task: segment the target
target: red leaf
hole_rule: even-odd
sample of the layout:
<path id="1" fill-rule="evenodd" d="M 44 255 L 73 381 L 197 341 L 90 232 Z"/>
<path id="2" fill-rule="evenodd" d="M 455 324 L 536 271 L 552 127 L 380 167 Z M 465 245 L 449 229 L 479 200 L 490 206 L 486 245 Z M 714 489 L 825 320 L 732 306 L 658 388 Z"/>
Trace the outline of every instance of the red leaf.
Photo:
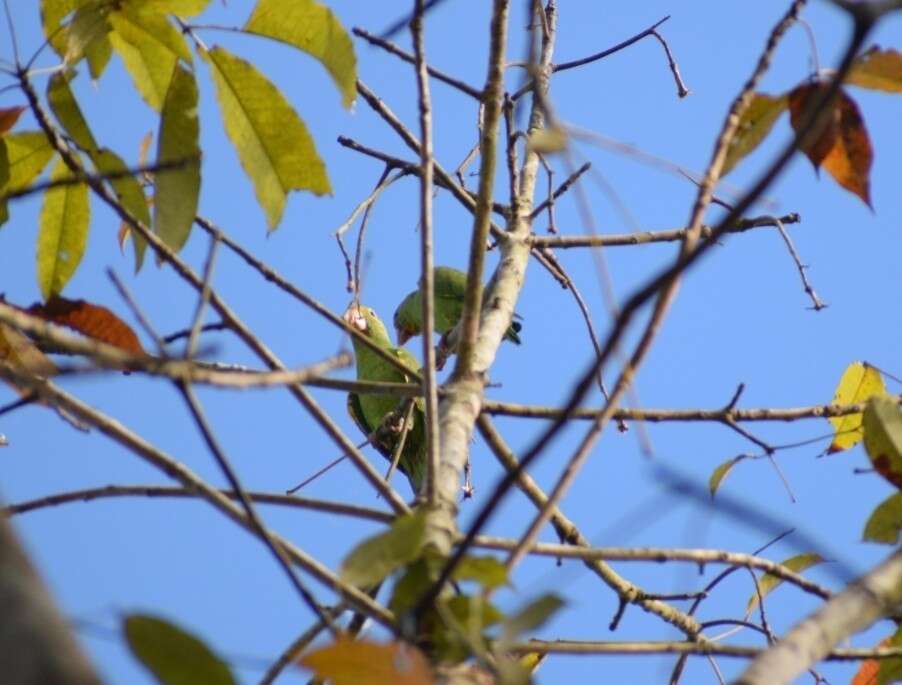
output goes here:
<path id="1" fill-rule="evenodd" d="M 831 105 L 831 111 L 825 123 L 818 127 L 803 141 L 802 150 L 817 169 L 823 166 L 840 185 L 859 197 L 870 207 L 869 176 L 873 158 L 873 151 L 864 122 L 857 104 L 844 91 L 840 91 Z M 821 98 L 827 86 L 823 84 L 808 84 L 795 88 L 790 94 L 790 120 L 793 128 L 798 134 L 800 125 L 807 116 L 809 108 Z"/>
<path id="2" fill-rule="evenodd" d="M 23 106 L 17 106 L 19 107 L 4 108 L 0 108 L 0 136 L 12 128 L 23 111 L 27 108 Z"/>
<path id="3" fill-rule="evenodd" d="M 83 300 L 70 300 L 55 295 L 45 303 L 32 305 L 27 311 L 54 323 L 65 326 L 93 339 L 112 345 L 132 354 L 139 355 L 146 354 L 137 336 L 131 328 L 107 308 L 89 303 Z"/>

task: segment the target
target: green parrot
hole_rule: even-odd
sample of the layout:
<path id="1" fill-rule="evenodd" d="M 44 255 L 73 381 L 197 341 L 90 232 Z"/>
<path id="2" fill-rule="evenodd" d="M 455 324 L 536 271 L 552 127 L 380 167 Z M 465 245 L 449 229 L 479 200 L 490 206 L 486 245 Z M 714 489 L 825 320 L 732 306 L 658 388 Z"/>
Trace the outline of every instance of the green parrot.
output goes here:
<path id="1" fill-rule="evenodd" d="M 417 399 L 412 410 L 412 421 L 399 462 L 399 469 L 407 476 L 415 495 L 419 493 L 426 474 L 426 440 L 423 399 Z M 411 369 L 419 369 L 419 364 L 409 351 L 393 346 L 386 328 L 373 309 L 365 306 L 352 304 L 343 315 L 344 321 L 366 336 L 380 348 L 390 352 Z M 390 395 L 349 393 L 347 399 L 348 412 L 360 430 L 368 436 L 381 425 L 386 416 L 404 404 L 404 400 Z M 410 382 L 412 379 L 355 338 L 351 338 L 355 354 L 358 380 L 385 382 Z M 374 439 L 373 445 L 390 462 L 401 433 L 391 433 Z"/>
<path id="2" fill-rule="evenodd" d="M 434 290 L 435 296 L 434 323 L 436 332 L 443 335 L 452 330 L 462 315 L 466 285 L 467 274 L 454 268 L 440 266 L 434 268 Z M 399 345 L 403 345 L 409 338 L 422 334 L 422 306 L 420 289 L 408 294 L 395 311 L 393 320 Z M 506 332 L 504 338 L 519 345 L 521 340 L 518 334 L 522 325 L 514 320 Z"/>

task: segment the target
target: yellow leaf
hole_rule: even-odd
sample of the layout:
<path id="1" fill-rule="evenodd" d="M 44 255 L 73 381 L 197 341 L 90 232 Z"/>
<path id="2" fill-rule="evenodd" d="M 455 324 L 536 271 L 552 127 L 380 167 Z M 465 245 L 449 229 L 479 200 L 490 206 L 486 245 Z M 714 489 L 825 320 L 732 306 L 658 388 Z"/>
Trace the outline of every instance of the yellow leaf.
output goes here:
<path id="1" fill-rule="evenodd" d="M 879 396 L 870 398 L 865 409 L 862 423 L 864 434 L 865 449 L 876 471 L 898 488 L 902 489 L 902 413 L 894 399 Z"/>
<path id="2" fill-rule="evenodd" d="M 176 64 L 180 58 L 190 63 L 190 53 L 182 38 L 162 15 L 135 11 L 119 11 L 110 13 L 109 20 L 114 30 L 110 35 L 110 39 L 143 99 L 156 111 L 160 111 L 170 86 Z"/>
<path id="3" fill-rule="evenodd" d="M 853 362 L 845 370 L 835 392 L 833 399 L 833 404 L 854 404 L 863 402 L 873 396 L 884 396 L 886 392 L 882 377 L 874 368 L 861 362 Z M 833 425 L 835 436 L 827 452 L 832 453 L 848 449 L 862 440 L 863 436 L 862 427 L 862 413 L 857 413 L 838 417 L 832 417 L 828 420 Z"/>
<path id="4" fill-rule="evenodd" d="M 55 151 L 41 131 L 21 131 L 20 132 L 8 134 L 3 137 L 7 147 L 9 176 L 6 185 L 0 189 L 4 192 L 10 192 L 22 189 L 28 186 L 39 176 L 55 153 Z"/>
<path id="5" fill-rule="evenodd" d="M 788 107 L 788 99 L 784 96 L 775 97 L 762 93 L 755 93 L 748 107 L 740 119 L 736 133 L 728 148 L 722 171 L 724 175 L 734 168 L 738 162 L 753 151 L 769 133 L 780 114 Z"/>
<path id="6" fill-rule="evenodd" d="M 253 183 L 257 200 L 265 212 L 270 232 L 277 227 L 282 215 L 289 190 L 308 190 L 318 195 L 332 193 L 324 165 L 316 150 L 314 142 L 303 122 L 279 90 L 252 65 L 221 48 L 214 48 L 203 55 L 211 68 L 226 132 L 236 149 L 243 168 Z"/>
<path id="7" fill-rule="evenodd" d="M 339 638 L 334 644 L 314 651 L 300 659 L 299 664 L 315 672 L 318 679 L 327 680 L 333 685 L 431 685 L 435 682 L 428 661 L 420 650 L 408 644 L 399 642 L 383 644 Z"/>
<path id="8" fill-rule="evenodd" d="M 867 52 L 856 59 L 846 79 L 847 83 L 870 89 L 893 93 L 902 93 L 902 53 L 892 49 L 883 50 L 875 46 Z"/>
<path id="9" fill-rule="evenodd" d="M 889 497 L 876 507 L 869 517 L 863 533 L 863 540 L 867 541 L 893 545 L 897 544 L 902 526 L 902 493 L 898 492 Z"/>
<path id="10" fill-rule="evenodd" d="M 197 15 L 204 11 L 209 4 L 211 0 L 125 0 L 125 4 L 135 6 L 144 7 L 154 12 L 160 13 L 173 14 L 182 17 L 192 17 Z"/>
<path id="11" fill-rule="evenodd" d="M 60 293 L 75 271 L 83 256 L 86 245 L 89 226 L 89 199 L 87 186 L 83 182 L 49 189 L 46 193 L 40 215 L 37 254 L 38 283 L 45 299 Z M 70 172 L 61 158 L 51 173 L 51 180 L 59 180 L 70 176 Z"/>
<path id="12" fill-rule="evenodd" d="M 567 147 L 568 141 L 568 136 L 566 131 L 559 127 L 553 127 L 536 130 L 530 136 L 527 145 L 527 149 L 541 154 L 549 154 L 563 151 Z"/>
<path id="13" fill-rule="evenodd" d="M 745 455 L 740 455 L 724 462 L 717 466 L 711 474 L 709 478 L 709 490 L 713 498 L 723 481 L 736 465 L 748 457 Z"/>
<path id="14" fill-rule="evenodd" d="M 311 55 L 323 64 L 342 93 L 343 106 L 348 107 L 354 102 L 356 90 L 356 57 L 351 39 L 331 10 L 315 0 L 295 0 L 288 2 L 281 0 L 260 0 L 244 27 L 244 31 L 268 37 L 286 43 Z"/>
<path id="15" fill-rule="evenodd" d="M 178 251 L 186 242 L 196 214 L 200 184 L 200 165 L 199 128 L 197 108 L 198 92 L 193 75 L 180 65 L 176 65 L 162 110 L 157 152 L 157 163 L 180 163 L 184 166 L 155 174 L 154 231 L 173 250 Z"/>
<path id="16" fill-rule="evenodd" d="M 89 72 L 92 79 L 96 81 L 102 74 L 110 60 L 112 55 L 112 45 L 110 41 L 108 31 L 94 38 L 85 48 L 85 57 L 89 66 Z"/>
<path id="17" fill-rule="evenodd" d="M 758 587 L 747 603 L 746 616 L 756 607 L 759 602 L 759 590 L 761 600 L 780 585 L 784 579 L 769 573 L 764 573 L 758 581 Z M 785 560 L 780 564 L 790 570 L 799 573 L 813 566 L 824 562 L 823 557 L 816 553 L 803 553 Z"/>
<path id="18" fill-rule="evenodd" d="M 65 62 L 70 65 L 76 64 L 84 58 L 93 44 L 102 39 L 110 32 L 110 26 L 107 20 L 109 7 L 106 3 L 95 0 L 81 5 L 76 11 L 66 30 L 66 43 L 64 57 Z"/>

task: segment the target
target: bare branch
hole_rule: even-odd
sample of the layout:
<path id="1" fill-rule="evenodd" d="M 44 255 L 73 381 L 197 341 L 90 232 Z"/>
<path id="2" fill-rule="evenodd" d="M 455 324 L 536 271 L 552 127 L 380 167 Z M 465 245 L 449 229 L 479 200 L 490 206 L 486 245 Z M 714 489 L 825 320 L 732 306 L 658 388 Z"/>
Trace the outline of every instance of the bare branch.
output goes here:
<path id="1" fill-rule="evenodd" d="M 87 502 L 98 499 L 127 497 L 170 498 L 200 498 L 198 491 L 180 487 L 149 485 L 108 485 L 100 487 L 85 489 L 51 495 L 23 502 L 15 503 L 2 508 L 3 513 L 9 516 L 17 515 L 70 503 Z M 391 513 L 345 503 L 272 493 L 247 491 L 247 496 L 257 503 L 298 508 L 360 518 L 390 524 L 395 518 Z M 230 490 L 219 490 L 221 494 L 231 499 L 237 499 L 237 494 Z"/>
<path id="2" fill-rule="evenodd" d="M 424 0 L 415 0 L 415 9 L 410 25 L 414 47 L 420 130 L 420 247 L 421 275 L 420 279 L 422 331 L 423 371 L 423 392 L 425 400 L 426 442 L 426 468 L 425 497 L 430 506 L 435 506 L 437 499 L 437 482 L 439 467 L 439 423 L 435 349 L 433 345 L 435 329 L 434 308 L 433 209 L 432 205 L 434 165 L 433 157 L 431 100 L 426 64 L 423 19 L 425 9 Z M 410 426 L 407 420 L 405 429 Z"/>

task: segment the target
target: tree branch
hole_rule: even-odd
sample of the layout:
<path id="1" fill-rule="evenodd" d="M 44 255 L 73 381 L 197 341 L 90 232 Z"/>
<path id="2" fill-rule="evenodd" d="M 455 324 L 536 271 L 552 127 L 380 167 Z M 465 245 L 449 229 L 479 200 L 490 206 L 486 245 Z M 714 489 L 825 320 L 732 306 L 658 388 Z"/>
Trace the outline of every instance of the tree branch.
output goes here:
<path id="1" fill-rule="evenodd" d="M 881 618 L 902 611 L 902 552 L 897 551 L 881 564 L 831 599 L 811 616 L 795 626 L 782 640 L 756 657 L 737 681 L 737 685 L 777 685 L 793 681 L 795 677 L 822 659 L 829 658 L 834 645 L 869 626 Z"/>

